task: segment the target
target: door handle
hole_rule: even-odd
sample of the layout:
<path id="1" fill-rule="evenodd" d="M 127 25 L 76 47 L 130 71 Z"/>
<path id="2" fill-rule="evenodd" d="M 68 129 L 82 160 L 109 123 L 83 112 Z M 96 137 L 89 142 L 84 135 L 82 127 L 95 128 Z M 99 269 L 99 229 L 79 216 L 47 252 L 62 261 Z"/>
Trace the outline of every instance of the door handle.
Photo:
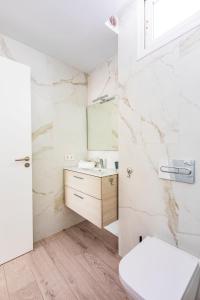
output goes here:
<path id="1" fill-rule="evenodd" d="M 26 161 L 24 162 L 30 161 L 30 157 L 28 156 L 27 156 L 23 158 L 15 159 L 15 162 Z"/>

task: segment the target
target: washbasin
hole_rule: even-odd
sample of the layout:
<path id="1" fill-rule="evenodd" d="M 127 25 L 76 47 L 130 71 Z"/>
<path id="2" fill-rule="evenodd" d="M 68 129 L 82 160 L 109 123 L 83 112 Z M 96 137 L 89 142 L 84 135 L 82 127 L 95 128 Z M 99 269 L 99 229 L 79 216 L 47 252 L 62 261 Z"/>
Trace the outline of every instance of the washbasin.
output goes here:
<path id="1" fill-rule="evenodd" d="M 94 168 L 89 169 L 85 168 L 73 167 L 68 167 L 70 168 L 66 168 L 66 169 L 77 172 L 91 175 L 95 176 L 100 177 L 108 176 L 117 174 L 117 170 L 113 169 Z"/>

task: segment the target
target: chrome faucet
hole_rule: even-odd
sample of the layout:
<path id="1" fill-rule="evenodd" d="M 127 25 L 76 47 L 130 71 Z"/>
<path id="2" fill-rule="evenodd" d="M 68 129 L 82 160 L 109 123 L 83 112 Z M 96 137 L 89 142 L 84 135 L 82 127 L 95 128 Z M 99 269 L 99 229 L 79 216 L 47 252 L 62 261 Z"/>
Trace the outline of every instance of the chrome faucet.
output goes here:
<path id="1" fill-rule="evenodd" d="M 95 166 L 98 168 L 104 169 L 105 168 L 105 164 L 103 159 L 102 158 L 98 158 L 95 162 Z"/>
<path id="2" fill-rule="evenodd" d="M 104 161 L 101 157 L 99 160 L 100 166 L 102 169 L 105 168 L 104 163 Z"/>

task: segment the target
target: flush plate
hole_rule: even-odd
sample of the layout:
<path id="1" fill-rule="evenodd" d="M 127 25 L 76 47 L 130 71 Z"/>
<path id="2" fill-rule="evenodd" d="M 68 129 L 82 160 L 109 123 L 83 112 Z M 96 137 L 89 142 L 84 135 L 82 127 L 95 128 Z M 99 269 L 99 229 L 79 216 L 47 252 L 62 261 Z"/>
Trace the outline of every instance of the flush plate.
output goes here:
<path id="1" fill-rule="evenodd" d="M 159 178 L 167 180 L 171 180 L 174 181 L 187 183 L 192 184 L 195 182 L 195 161 L 193 160 L 164 160 L 166 161 L 161 161 L 159 167 Z"/>

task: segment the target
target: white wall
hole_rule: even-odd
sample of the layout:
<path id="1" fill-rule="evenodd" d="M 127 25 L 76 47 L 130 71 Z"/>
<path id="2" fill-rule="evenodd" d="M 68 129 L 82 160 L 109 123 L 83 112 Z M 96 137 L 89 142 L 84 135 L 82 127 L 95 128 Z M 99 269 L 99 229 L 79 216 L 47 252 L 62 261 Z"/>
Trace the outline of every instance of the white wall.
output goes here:
<path id="1" fill-rule="evenodd" d="M 199 83 L 200 73 L 200 28 L 196 29 L 144 58 L 140 61 L 136 61 L 137 47 L 137 14 L 136 3 L 132 2 L 124 11 L 120 19 L 119 42 L 119 81 L 121 88 L 120 113 L 120 199 L 119 203 L 120 233 L 119 245 L 121 255 L 126 254 L 132 247 L 138 243 L 139 235 L 154 235 L 200 257 L 200 137 L 199 131 L 200 125 L 200 87 Z M 191 185 L 182 183 L 165 181 L 158 178 L 158 167 L 160 159 L 196 159 L 196 183 Z M 126 175 L 126 167 L 132 167 L 134 171 L 132 178 L 128 179 Z"/>
<path id="2" fill-rule="evenodd" d="M 117 55 L 108 60 L 99 66 L 97 66 L 95 70 L 89 74 L 88 79 L 88 105 L 92 105 L 93 103 L 92 101 L 98 97 L 107 94 L 112 97 L 112 96 L 116 96 L 118 100 L 118 66 Z M 98 158 L 103 158 L 107 163 L 107 168 L 114 169 L 115 167 L 114 161 L 119 161 L 119 151 L 88 151 L 88 159 L 95 160 Z M 118 221 L 117 221 L 105 227 L 107 230 L 118 236 Z"/>
<path id="3" fill-rule="evenodd" d="M 92 72 L 89 74 L 88 79 L 88 105 L 92 105 L 93 103 L 92 101 L 98 97 L 107 94 L 112 97 L 113 96 L 117 96 L 118 94 L 118 79 L 117 60 L 117 56 L 114 56 L 109 60 L 105 62 L 99 66 Z M 111 168 L 111 169 L 115 168 L 114 163 L 115 161 L 119 161 L 119 158 L 118 151 L 88 151 L 88 158 L 90 159 L 94 159 L 101 158 L 106 159 L 107 163 L 107 168 Z"/>
<path id="4" fill-rule="evenodd" d="M 0 54 L 14 60 L 30 66 L 32 75 L 32 129 L 33 151 L 33 196 L 34 218 L 34 239 L 38 240 L 72 225 L 80 221 L 80 217 L 64 207 L 63 180 L 63 167 L 69 164 L 75 164 L 79 160 L 87 157 L 86 136 L 86 115 L 87 93 L 87 80 L 86 75 L 70 67 L 55 59 L 0 34 Z M 72 153 L 75 157 L 75 161 L 70 163 L 64 160 L 64 154 Z"/>

